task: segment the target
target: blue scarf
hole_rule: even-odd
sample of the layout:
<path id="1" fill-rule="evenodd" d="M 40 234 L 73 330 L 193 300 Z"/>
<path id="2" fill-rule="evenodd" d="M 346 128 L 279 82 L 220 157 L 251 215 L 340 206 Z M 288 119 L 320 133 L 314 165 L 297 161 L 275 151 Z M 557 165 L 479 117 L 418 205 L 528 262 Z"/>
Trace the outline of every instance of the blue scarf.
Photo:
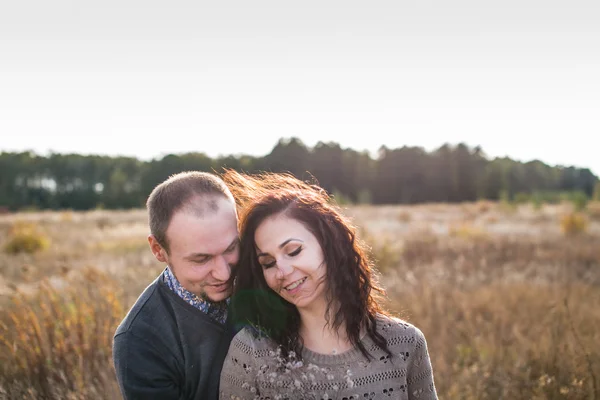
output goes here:
<path id="1" fill-rule="evenodd" d="M 192 293 L 183 287 L 171 271 L 168 266 L 163 273 L 163 279 L 167 286 L 189 304 L 203 312 L 213 319 L 224 325 L 227 318 L 227 306 L 229 303 L 229 299 L 219 302 L 212 302 L 206 299 L 204 299 Z"/>

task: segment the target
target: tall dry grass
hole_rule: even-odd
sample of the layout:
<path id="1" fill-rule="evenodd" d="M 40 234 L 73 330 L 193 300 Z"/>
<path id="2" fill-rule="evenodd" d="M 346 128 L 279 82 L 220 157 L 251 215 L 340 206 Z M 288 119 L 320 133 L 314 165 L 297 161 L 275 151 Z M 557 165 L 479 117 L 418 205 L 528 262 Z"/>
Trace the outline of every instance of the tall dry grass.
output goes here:
<path id="1" fill-rule="evenodd" d="M 361 236 L 370 245 L 389 296 L 387 309 L 420 327 L 427 337 L 440 399 L 600 399 L 600 221 L 588 210 L 590 218 L 584 229 L 573 235 L 563 230 L 562 217 L 574 211 L 565 205 L 534 207 L 525 205 L 510 207 L 488 202 L 458 205 L 435 204 L 418 206 L 350 207 L 344 211 L 360 226 Z M 119 398 L 110 355 L 113 331 L 141 290 L 162 270 L 145 245 L 146 224 L 144 211 L 120 212 L 105 211 L 88 213 L 36 213 L 0 217 L 0 249 L 16 219 L 38 224 L 53 245 L 41 253 L 0 253 L 0 263 L 5 267 L 0 278 L 0 335 L 0 398 L 89 399 Z"/>
<path id="2" fill-rule="evenodd" d="M 420 326 L 427 336 L 435 373 L 437 388 L 442 398 L 465 399 L 598 399 L 598 378 L 600 374 L 600 358 L 598 354 L 598 332 L 600 328 L 600 316 L 593 303 L 600 301 L 600 291 L 585 286 L 532 288 L 527 284 L 498 284 L 462 292 L 452 286 L 442 286 L 434 289 L 424 284 L 417 292 L 395 296 L 391 304 L 392 309 L 403 310 L 408 319 Z"/>
<path id="3" fill-rule="evenodd" d="M 124 312 L 118 283 L 106 274 L 92 268 L 83 270 L 81 274 L 61 282 L 59 287 L 53 286 L 49 280 L 43 280 L 35 294 L 28 296 L 17 293 L 12 297 L 12 306 L 4 311 L 0 331 L 0 394 L 8 398 L 43 399 L 114 399 L 119 397 L 118 388 L 115 384 L 114 373 L 111 367 L 111 353 L 112 335 Z"/>

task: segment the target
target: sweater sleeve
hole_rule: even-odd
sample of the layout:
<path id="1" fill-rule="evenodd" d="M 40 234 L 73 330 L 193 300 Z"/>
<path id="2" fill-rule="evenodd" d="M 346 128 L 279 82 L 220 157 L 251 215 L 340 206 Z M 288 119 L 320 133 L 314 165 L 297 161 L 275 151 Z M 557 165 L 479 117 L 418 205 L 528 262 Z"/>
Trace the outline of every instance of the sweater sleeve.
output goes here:
<path id="1" fill-rule="evenodd" d="M 424 334 L 418 328 L 414 327 L 415 331 L 415 345 L 413 353 L 410 357 L 407 368 L 407 386 L 408 398 L 411 400 L 436 400 L 438 399 L 435 387 L 433 373 L 426 340 Z"/>
<path id="2" fill-rule="evenodd" d="M 231 343 L 221 371 L 219 400 L 244 400 L 255 399 L 260 395 L 256 380 L 258 367 L 255 363 L 254 351 L 251 342 L 250 336 L 245 330 L 241 330 L 233 339 Z"/>
<path id="3" fill-rule="evenodd" d="M 114 337 L 113 350 L 113 358 L 117 380 L 124 399 L 128 400 L 143 399 L 162 399 L 167 400 L 180 398 L 180 380 L 175 374 L 176 369 L 173 359 L 156 348 L 141 338 L 135 336 L 130 332 L 124 332 Z"/>

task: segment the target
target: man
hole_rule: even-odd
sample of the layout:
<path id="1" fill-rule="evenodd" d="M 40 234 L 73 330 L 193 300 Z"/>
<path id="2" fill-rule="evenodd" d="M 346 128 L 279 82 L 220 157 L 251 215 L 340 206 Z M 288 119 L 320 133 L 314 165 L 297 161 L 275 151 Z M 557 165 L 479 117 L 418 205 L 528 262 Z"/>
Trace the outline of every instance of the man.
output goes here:
<path id="1" fill-rule="evenodd" d="M 232 266 L 236 264 L 239 256 L 237 218 L 235 203 L 230 191 L 221 179 L 212 174 L 200 172 L 183 172 L 169 178 L 154 189 L 147 200 L 150 231 L 148 241 L 152 252 L 158 261 L 166 263 L 166 269 L 142 293 L 117 329 L 114 337 L 113 358 L 120 389 L 125 399 L 218 399 L 219 374 L 233 333 L 226 327 L 227 300 L 232 290 L 228 284 Z"/>

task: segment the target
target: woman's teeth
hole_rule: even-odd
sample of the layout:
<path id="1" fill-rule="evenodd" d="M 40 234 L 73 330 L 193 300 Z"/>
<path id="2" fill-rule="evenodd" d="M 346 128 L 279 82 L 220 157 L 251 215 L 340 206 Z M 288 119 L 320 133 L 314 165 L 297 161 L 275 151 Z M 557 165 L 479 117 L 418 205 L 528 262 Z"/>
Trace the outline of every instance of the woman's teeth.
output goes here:
<path id="1" fill-rule="evenodd" d="M 289 291 L 294 289 L 303 283 L 307 278 L 305 277 L 291 284 L 286 287 L 284 288 Z"/>

